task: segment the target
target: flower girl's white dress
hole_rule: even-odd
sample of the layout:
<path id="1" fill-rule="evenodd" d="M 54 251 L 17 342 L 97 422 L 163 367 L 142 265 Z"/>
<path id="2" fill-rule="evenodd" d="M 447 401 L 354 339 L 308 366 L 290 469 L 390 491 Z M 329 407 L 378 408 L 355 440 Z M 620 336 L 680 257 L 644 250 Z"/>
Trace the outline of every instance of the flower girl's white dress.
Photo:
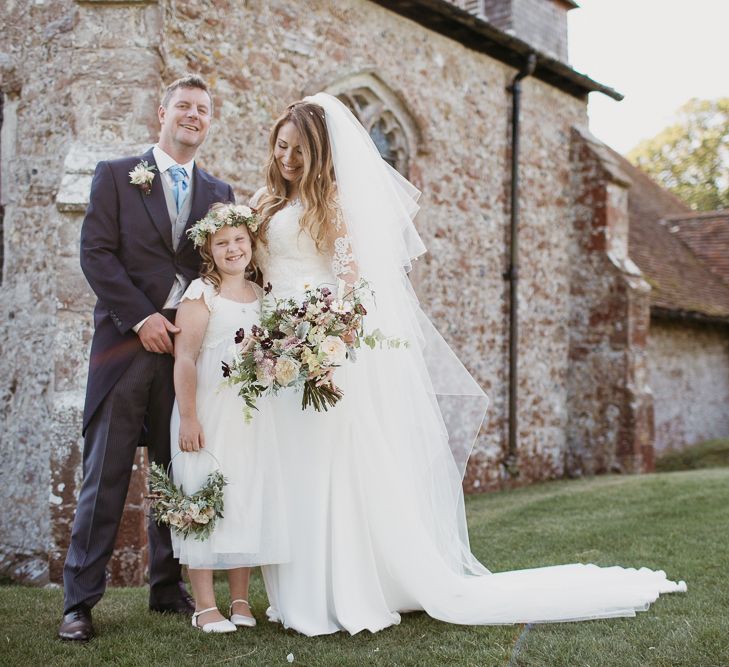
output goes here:
<path id="1" fill-rule="evenodd" d="M 492 574 L 470 554 L 459 474 L 443 439 L 448 439 L 427 390 L 427 379 L 418 374 L 415 345 L 408 350 L 360 351 L 357 363 L 346 362 L 333 376 L 345 397 L 329 412 L 301 411 L 301 394 L 283 391 L 264 409 L 274 414 L 277 435 L 265 438 L 271 447 L 278 438 L 291 543 L 291 561 L 262 568 L 270 601 L 269 617 L 306 635 L 379 630 L 399 622 L 401 611 L 423 610 L 436 619 L 463 624 L 500 624 L 629 616 L 647 608 L 661 593 L 685 589 L 685 584 L 668 581 L 664 572 L 578 564 Z M 318 252 L 312 238 L 299 228 L 300 205 L 291 205 L 275 214 L 268 225 L 267 244 L 257 244 L 256 261 L 277 297 L 299 296 L 302 278 L 316 285 L 336 282 L 336 275 L 353 260 L 346 237 L 337 242 L 333 259 Z M 383 320 L 382 329 L 387 335 L 399 335 Z"/>
<path id="2" fill-rule="evenodd" d="M 205 448 L 198 452 L 178 452 L 179 412 L 175 401 L 171 422 L 172 464 L 173 479 L 189 495 L 201 487 L 209 473 L 219 467 L 229 482 L 224 489 L 224 517 L 218 521 L 209 539 L 202 541 L 190 537 L 182 538 L 172 529 L 172 542 L 175 556 L 184 564 L 197 569 L 223 569 L 281 562 L 289 559 L 288 531 L 274 423 L 268 400 L 264 398 L 258 400 L 259 412 L 255 412 L 251 423 L 245 424 L 242 400 L 235 389 L 223 384 L 221 361 L 230 361 L 235 332 L 242 327 L 247 331 L 260 320 L 260 302 L 240 303 L 226 299 L 217 294 L 214 287 L 198 279 L 190 284 L 182 299 L 197 299 L 202 297 L 210 312 L 210 319 L 197 361 L 197 413 L 205 437 Z"/>

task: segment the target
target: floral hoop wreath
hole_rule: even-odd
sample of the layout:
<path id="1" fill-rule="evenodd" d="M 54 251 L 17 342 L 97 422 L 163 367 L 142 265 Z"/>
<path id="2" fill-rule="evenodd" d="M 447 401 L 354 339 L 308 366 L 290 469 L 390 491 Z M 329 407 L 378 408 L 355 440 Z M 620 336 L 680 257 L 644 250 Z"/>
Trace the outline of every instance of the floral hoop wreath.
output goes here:
<path id="1" fill-rule="evenodd" d="M 218 518 L 223 518 L 223 490 L 228 482 L 220 470 L 220 465 L 217 459 L 212 453 L 203 449 L 199 451 L 207 454 L 214 459 L 219 469 L 209 473 L 203 486 L 194 494 L 186 495 L 182 487 L 178 487 L 171 479 L 169 473 L 172 462 L 183 451 L 178 451 L 172 458 L 166 469 L 157 463 L 151 464 L 149 480 L 150 493 L 147 497 L 151 502 L 151 507 L 157 524 L 169 527 L 184 538 L 191 536 L 200 541 L 207 539 L 214 528 Z"/>
<path id="2" fill-rule="evenodd" d="M 188 229 L 187 234 L 197 248 L 201 247 L 209 235 L 214 234 L 226 225 L 234 227 L 245 225 L 249 231 L 254 233 L 258 230 L 260 222 L 255 212 L 245 205 L 225 204 L 215 206 L 207 215 Z"/>

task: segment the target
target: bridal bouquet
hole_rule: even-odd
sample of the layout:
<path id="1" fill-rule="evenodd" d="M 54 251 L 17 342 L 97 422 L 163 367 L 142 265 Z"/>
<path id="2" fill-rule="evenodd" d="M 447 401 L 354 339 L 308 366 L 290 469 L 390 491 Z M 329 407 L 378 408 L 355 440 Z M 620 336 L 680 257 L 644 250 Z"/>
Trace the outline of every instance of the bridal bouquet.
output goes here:
<path id="1" fill-rule="evenodd" d="M 364 318 L 367 313 L 364 301 L 375 297 L 365 279 L 361 279 L 351 287 L 340 280 L 336 295 L 327 287 L 304 286 L 304 298 L 299 301 L 292 299 L 275 299 L 271 294 L 271 284 L 265 285 L 260 326 L 253 326 L 249 333 L 240 328 L 235 337 L 235 345 L 230 363 L 223 362 L 223 375 L 231 386 L 240 385 L 239 394 L 244 400 L 245 421 L 250 421 L 258 396 L 270 393 L 276 394 L 282 388 L 303 389 L 302 410 L 310 406 L 319 411 L 326 411 L 340 400 L 343 394 L 330 380 L 332 371 L 348 359 L 356 361 L 356 350 L 364 345 L 374 350 L 375 346 L 394 348 L 408 346 L 405 340 L 387 337 L 378 329 L 367 333 L 364 328 Z"/>

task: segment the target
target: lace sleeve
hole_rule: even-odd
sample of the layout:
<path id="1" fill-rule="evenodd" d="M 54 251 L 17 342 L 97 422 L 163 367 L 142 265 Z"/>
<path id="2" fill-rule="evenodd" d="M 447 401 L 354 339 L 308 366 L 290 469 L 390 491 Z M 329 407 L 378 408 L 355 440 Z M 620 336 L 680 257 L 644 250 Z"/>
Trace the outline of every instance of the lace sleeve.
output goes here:
<path id="1" fill-rule="evenodd" d="M 334 243 L 332 261 L 332 270 L 335 276 L 343 280 L 349 284 L 354 284 L 358 278 L 358 269 L 350 237 L 347 232 L 346 224 L 340 207 L 337 207 L 337 213 L 334 225 L 336 232 Z"/>

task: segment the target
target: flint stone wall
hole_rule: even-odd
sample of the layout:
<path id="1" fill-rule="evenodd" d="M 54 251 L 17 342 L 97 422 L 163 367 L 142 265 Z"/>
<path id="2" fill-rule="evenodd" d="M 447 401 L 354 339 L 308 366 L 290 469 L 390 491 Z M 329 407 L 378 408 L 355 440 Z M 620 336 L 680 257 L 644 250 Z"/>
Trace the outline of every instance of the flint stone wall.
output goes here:
<path id="1" fill-rule="evenodd" d="M 618 308 L 606 311 L 629 321 L 640 311 L 619 258 L 606 275 L 594 276 L 607 265 L 607 245 L 585 245 L 585 225 L 608 204 L 598 180 L 604 175 L 594 154 L 580 157 L 572 127 L 586 125 L 586 103 L 532 78 L 523 81 L 522 115 L 519 449 L 516 461 L 505 461 L 508 349 L 507 288 L 502 276 L 507 264 L 509 172 L 509 85 L 515 71 L 364 0 L 283 2 L 177 0 L 157 2 L 39 2 L 8 2 L 10 20 L 0 27 L 2 87 L 4 97 L 2 195 L 5 208 L 5 260 L 0 305 L 5 346 L 0 359 L 4 466 L 0 471 L 0 499 L 15 511 L 2 514 L 0 568 L 18 578 L 59 581 L 81 474 L 81 421 L 93 298 L 78 267 L 78 236 L 95 160 L 135 152 L 157 139 L 156 107 L 164 84 L 189 71 L 202 72 L 215 90 L 216 118 L 198 162 L 216 175 L 231 182 L 242 201 L 261 185 L 268 131 L 275 117 L 292 101 L 323 89 L 340 92 L 366 81 L 408 116 L 409 177 L 424 193 L 416 223 L 430 252 L 416 264 L 412 277 L 423 306 L 471 372 L 491 396 L 491 406 L 465 480 L 467 490 L 483 490 L 576 472 L 608 469 L 627 452 L 632 457 L 631 420 L 636 409 L 622 405 L 623 371 L 636 368 L 635 348 L 621 339 L 614 350 L 605 318 L 596 338 L 584 337 L 593 320 L 575 316 L 576 298 L 581 312 L 601 312 L 606 290 L 622 290 Z M 110 575 L 115 583 L 141 583 L 146 554 L 143 526 L 143 474 L 135 473 Z M 610 375 L 606 401 L 594 385 L 595 373 L 570 374 L 576 340 L 597 345 L 593 366 L 596 374 L 620 357 L 623 369 Z M 626 204 L 622 185 L 612 187 L 610 205 L 616 212 L 610 238 L 620 246 Z M 575 415 L 597 410 L 608 414 L 578 429 Z M 627 410 L 619 428 L 610 424 L 613 410 Z M 589 397 L 578 412 L 569 403 L 581 394 Z"/>
<path id="2" fill-rule="evenodd" d="M 654 396 L 655 412 L 655 448 L 657 454 L 699 443 L 711 439 L 729 437 L 729 338 L 726 327 L 713 327 L 653 318 L 651 325 L 648 352 L 650 386 Z"/>
<path id="3" fill-rule="evenodd" d="M 0 88 L 3 98 L 3 122 L 0 146 L 2 156 L 0 194 L 4 208 L 4 257 L 0 295 L 0 338 L 3 342 L 0 358 L 0 439 L 3 463 L 0 469 L 0 496 L 5 507 L 13 508 L 0 516 L 0 563 L 16 577 L 39 582 L 46 580 L 52 510 L 58 500 L 50 486 L 50 460 L 54 439 L 53 402 L 53 346 L 56 321 L 55 284 L 58 226 L 54 203 L 67 146 L 73 135 L 72 111 L 63 88 L 67 77 L 66 54 L 72 41 L 74 3 L 64 0 L 47 4 L 10 1 L 3 4 L 3 20 L 0 26 Z"/>
<path id="4" fill-rule="evenodd" d="M 0 571 L 16 579 L 33 582 L 59 581 L 81 476 L 82 443 L 81 422 L 94 299 L 80 271 L 78 261 L 79 232 L 95 161 L 129 153 L 154 136 L 162 63 L 159 47 L 162 15 L 157 3 L 79 3 L 66 0 L 23 2 L 6 1 L 4 20 L 0 28 L 0 86 L 3 96 L 1 195 L 4 210 L 4 261 L 0 301 L 3 353 L 0 357 L 0 433 L 4 464 L 0 470 L 0 498 L 15 510 L 0 517 Z M 131 485 L 127 510 L 110 573 L 118 582 L 142 583 L 145 558 L 142 499 L 143 477 L 140 470 Z"/>
<path id="5" fill-rule="evenodd" d="M 177 15 L 169 20 L 164 34 L 168 68 L 179 73 L 195 65 L 213 81 L 220 101 L 216 127 L 200 158 L 216 165 L 218 175 L 233 182 L 239 195 L 249 195 L 262 183 L 260 167 L 271 122 L 289 102 L 322 89 L 345 89 L 347 80 L 372 72 L 404 104 L 417 126 L 420 141 L 411 152 L 409 177 L 424 193 L 416 223 L 430 252 L 414 268 L 413 279 L 424 308 L 492 399 L 491 407 L 467 477 L 468 489 L 494 488 L 504 479 L 503 453 L 507 389 L 506 286 L 503 280 L 508 222 L 510 96 L 506 88 L 516 72 L 508 67 L 367 2 L 270 3 L 235 20 L 232 2 L 201 12 L 201 2 L 176 2 Z M 520 415 L 520 467 L 523 480 L 562 475 L 566 439 L 566 389 L 569 304 L 570 163 L 569 128 L 586 122 L 585 103 L 536 80 L 524 82 L 522 129 L 522 267 Z M 212 28 L 217 39 L 208 39 Z"/>

